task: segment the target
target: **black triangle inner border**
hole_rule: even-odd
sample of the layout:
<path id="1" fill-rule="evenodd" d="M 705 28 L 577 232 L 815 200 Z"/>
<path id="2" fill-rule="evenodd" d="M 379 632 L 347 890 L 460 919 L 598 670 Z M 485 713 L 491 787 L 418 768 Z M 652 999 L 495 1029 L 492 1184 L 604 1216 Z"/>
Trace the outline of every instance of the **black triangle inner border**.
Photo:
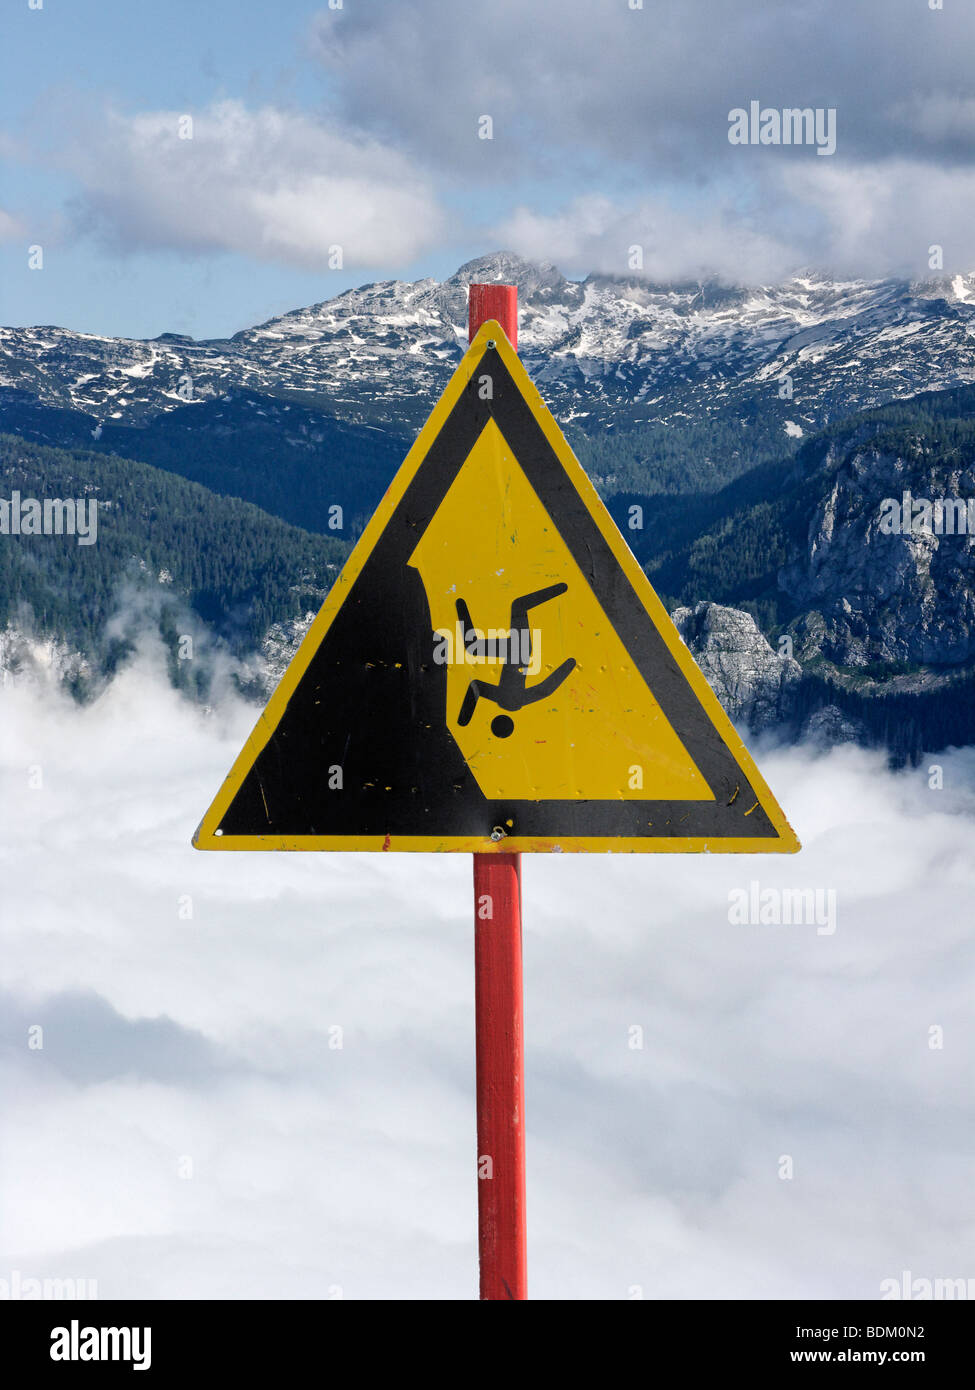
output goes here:
<path id="1" fill-rule="evenodd" d="M 668 648 L 498 352 L 487 347 L 333 619 L 274 730 L 221 818 L 220 831 L 226 835 L 363 836 L 368 835 L 489 836 L 495 825 L 507 825 L 509 836 L 523 838 L 691 838 L 777 840 L 780 836 L 743 771 Z M 432 648 L 432 626 L 418 617 L 416 598 L 409 600 L 409 558 L 489 420 L 493 420 L 662 710 L 715 795 L 715 801 L 492 801 L 480 792 L 445 724 L 445 684 L 427 665 Z M 348 766 L 343 791 L 329 793 L 319 768 L 333 760 Z M 492 378 L 493 399 L 482 401 L 477 384 L 486 373 Z M 364 668 L 381 669 L 379 679 L 365 680 Z M 380 649 L 390 661 L 365 660 Z"/>

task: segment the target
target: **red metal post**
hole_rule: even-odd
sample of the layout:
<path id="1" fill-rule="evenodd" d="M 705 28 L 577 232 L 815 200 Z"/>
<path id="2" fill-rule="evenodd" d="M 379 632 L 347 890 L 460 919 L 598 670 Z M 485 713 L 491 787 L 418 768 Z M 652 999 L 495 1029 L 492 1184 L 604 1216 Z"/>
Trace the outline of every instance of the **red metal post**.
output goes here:
<path id="1" fill-rule="evenodd" d="M 477 1155 L 480 1283 L 480 1300 L 523 1300 L 527 1298 L 523 1033 L 523 992 L 521 910 L 521 857 L 519 853 L 474 853 Z M 469 336 L 472 340 L 485 319 L 495 319 L 517 349 L 517 287 L 493 284 L 471 284 L 469 299 Z"/>
<path id="2" fill-rule="evenodd" d="M 526 1299 L 527 1267 L 525 1215 L 525 1158 L 520 854 L 474 853 L 475 933 L 476 1074 L 480 1299 Z"/>
<path id="3" fill-rule="evenodd" d="M 483 322 L 489 319 L 495 319 L 503 329 L 513 348 L 517 349 L 517 286 L 487 283 L 483 284 L 470 284 L 469 289 L 469 340 L 473 338 Z"/>

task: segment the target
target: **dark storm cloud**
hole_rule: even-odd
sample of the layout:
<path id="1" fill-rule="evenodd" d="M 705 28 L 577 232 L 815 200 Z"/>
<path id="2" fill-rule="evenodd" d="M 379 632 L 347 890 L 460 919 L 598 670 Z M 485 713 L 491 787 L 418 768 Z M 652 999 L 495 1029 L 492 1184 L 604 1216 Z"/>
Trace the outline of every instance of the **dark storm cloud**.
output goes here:
<path id="1" fill-rule="evenodd" d="M 630 10 L 628 0 L 568 0 L 545 7 L 507 0 L 483 8 L 450 0 L 407 0 L 394 6 L 323 10 L 316 20 L 311 42 L 345 118 L 434 162 L 465 169 L 477 159 L 476 120 L 484 113 L 495 119 L 492 165 L 498 175 L 551 161 L 608 161 L 645 171 L 702 172 L 728 162 L 727 112 L 754 99 L 769 107 L 836 107 L 842 152 L 861 160 L 891 157 L 970 162 L 975 154 L 975 103 L 969 98 L 971 59 L 975 46 L 975 9 L 949 0 L 944 10 L 930 10 L 927 0 L 778 0 L 645 1 L 643 10 Z"/>

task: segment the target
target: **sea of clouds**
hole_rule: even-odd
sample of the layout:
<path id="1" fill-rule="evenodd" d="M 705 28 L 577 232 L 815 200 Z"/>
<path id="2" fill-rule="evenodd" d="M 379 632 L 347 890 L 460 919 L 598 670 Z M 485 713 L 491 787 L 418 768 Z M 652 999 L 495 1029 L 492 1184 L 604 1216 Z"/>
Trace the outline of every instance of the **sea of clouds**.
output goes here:
<path id="1" fill-rule="evenodd" d="M 0 1277 L 97 1279 L 98 1297 L 476 1298 L 476 1248 L 471 861 L 469 855 L 197 854 L 189 838 L 253 723 L 256 709 L 227 694 L 208 713 L 169 688 L 158 653 L 147 650 L 86 708 L 45 685 L 10 681 L 0 692 L 0 805 L 2 818 L 0 1000 Z M 975 865 L 975 749 L 950 752 L 895 775 L 879 754 L 844 747 L 827 754 L 758 743 L 752 749 L 805 846 L 799 857 L 531 856 L 524 857 L 530 1290 L 534 1298 L 878 1298 L 884 1278 L 973 1276 L 971 1172 Z M 836 889 L 837 928 L 730 924 L 729 890 L 765 886 Z M 943 765 L 943 790 L 930 788 L 930 762 Z"/>

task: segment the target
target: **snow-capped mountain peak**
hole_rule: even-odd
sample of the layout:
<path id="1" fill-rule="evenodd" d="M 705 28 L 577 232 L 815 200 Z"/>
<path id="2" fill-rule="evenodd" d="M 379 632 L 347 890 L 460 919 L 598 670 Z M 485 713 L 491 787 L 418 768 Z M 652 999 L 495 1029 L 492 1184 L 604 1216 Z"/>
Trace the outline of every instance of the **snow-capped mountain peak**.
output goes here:
<path id="1" fill-rule="evenodd" d="M 636 277 L 591 276 L 571 281 L 552 264 L 537 264 L 502 250 L 468 262 L 446 280 L 371 282 L 237 333 L 229 340 L 197 341 L 171 333 L 149 340 L 111 339 L 55 327 L 0 328 L 0 386 L 101 419 L 137 421 L 242 387 L 254 391 L 311 395 L 336 416 L 409 432 L 420 425 L 466 345 L 467 288 L 472 281 L 518 284 L 520 353 L 559 417 L 631 424 L 668 420 L 674 412 L 725 410 L 787 379 L 806 427 L 815 427 L 839 411 L 975 379 L 975 273 L 919 282 L 838 279 L 809 268 L 780 284 L 743 288 L 712 282 L 658 285 Z"/>

